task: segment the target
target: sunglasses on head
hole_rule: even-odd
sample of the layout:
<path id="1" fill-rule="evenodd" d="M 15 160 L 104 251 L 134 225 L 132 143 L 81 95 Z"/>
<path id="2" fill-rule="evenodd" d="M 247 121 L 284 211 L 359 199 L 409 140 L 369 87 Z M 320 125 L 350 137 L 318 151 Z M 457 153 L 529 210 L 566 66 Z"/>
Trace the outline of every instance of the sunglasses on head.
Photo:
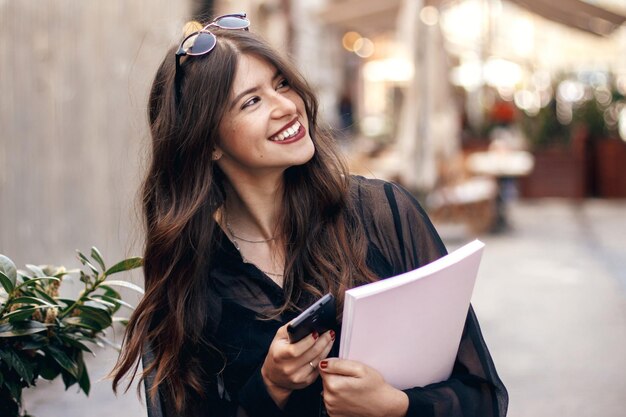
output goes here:
<path id="1" fill-rule="evenodd" d="M 181 57 L 186 56 L 198 56 L 210 53 L 214 48 L 217 42 L 217 38 L 213 33 L 209 31 L 209 28 L 214 27 L 222 29 L 235 30 L 249 30 L 250 22 L 247 18 L 245 13 L 229 14 L 216 17 L 216 18 L 200 30 L 192 33 L 184 38 L 179 47 L 176 53 L 175 85 L 177 102 L 180 96 L 180 81 L 182 77 L 182 69 L 180 63 Z"/>

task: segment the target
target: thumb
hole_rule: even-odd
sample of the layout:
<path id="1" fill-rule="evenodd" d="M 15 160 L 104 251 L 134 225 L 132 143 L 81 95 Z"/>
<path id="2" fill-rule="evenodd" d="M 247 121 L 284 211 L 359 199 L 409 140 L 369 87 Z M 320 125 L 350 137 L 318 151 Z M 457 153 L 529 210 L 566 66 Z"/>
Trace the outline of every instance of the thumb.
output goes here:
<path id="1" fill-rule="evenodd" d="M 332 374 L 356 377 L 365 372 L 365 367 L 362 363 L 354 361 L 341 359 L 337 358 L 328 358 L 320 361 L 319 366 L 320 372 L 323 374 Z"/>

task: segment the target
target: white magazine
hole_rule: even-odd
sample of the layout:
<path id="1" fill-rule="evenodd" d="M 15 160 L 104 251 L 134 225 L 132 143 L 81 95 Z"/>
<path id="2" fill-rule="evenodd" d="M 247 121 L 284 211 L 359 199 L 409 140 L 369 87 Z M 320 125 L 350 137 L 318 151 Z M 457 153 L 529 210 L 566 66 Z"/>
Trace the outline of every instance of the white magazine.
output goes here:
<path id="1" fill-rule="evenodd" d="M 387 382 L 399 389 L 424 386 L 448 379 L 451 374 L 461 338 L 484 246 L 482 242 L 475 240 L 443 257 L 416 270 L 346 291 L 339 354 L 339 358 L 359 361 L 381 372 Z"/>

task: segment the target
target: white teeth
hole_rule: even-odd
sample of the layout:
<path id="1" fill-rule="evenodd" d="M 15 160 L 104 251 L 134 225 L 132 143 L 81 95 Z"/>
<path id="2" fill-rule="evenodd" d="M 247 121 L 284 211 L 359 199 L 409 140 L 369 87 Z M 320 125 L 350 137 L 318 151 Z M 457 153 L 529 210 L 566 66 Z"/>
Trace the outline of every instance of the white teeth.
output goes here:
<path id="1" fill-rule="evenodd" d="M 275 141 L 283 141 L 288 138 L 296 134 L 300 129 L 301 125 L 299 121 L 296 121 L 293 125 L 289 127 L 280 133 L 270 138 L 270 140 Z"/>

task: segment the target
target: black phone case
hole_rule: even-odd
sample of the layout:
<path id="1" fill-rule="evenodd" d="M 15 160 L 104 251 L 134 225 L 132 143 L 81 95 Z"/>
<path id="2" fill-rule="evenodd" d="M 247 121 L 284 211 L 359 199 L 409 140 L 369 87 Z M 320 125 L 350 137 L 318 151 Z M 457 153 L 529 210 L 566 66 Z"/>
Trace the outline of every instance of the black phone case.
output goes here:
<path id="1" fill-rule="evenodd" d="M 300 340 L 315 331 L 320 334 L 336 327 L 336 306 L 335 299 L 332 294 L 327 294 L 304 311 L 286 327 L 289 334 L 290 343 L 294 343 Z"/>

